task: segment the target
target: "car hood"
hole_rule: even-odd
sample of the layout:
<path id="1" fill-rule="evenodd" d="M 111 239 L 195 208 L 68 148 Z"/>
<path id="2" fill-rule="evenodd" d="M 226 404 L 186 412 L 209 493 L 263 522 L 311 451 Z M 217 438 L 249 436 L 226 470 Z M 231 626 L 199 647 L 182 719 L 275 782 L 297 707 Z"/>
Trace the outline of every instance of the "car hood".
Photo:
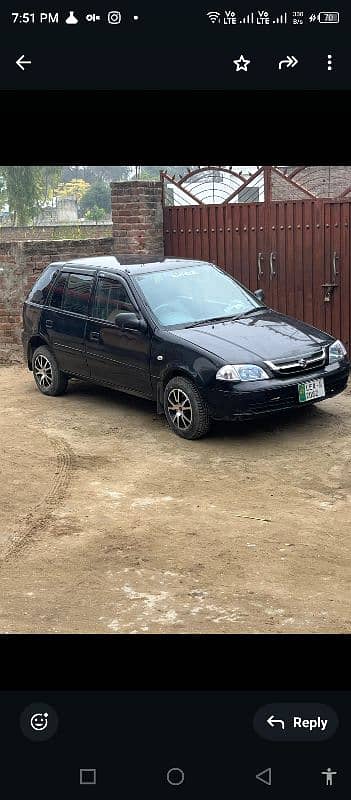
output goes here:
<path id="1" fill-rule="evenodd" d="M 333 341 L 333 337 L 305 323 L 279 313 L 267 308 L 239 319 L 222 322 L 206 323 L 198 326 L 173 330 L 176 337 L 201 348 L 213 354 L 226 363 L 240 363 L 261 360 L 283 359 L 313 352 L 323 344 L 327 344 Z"/>

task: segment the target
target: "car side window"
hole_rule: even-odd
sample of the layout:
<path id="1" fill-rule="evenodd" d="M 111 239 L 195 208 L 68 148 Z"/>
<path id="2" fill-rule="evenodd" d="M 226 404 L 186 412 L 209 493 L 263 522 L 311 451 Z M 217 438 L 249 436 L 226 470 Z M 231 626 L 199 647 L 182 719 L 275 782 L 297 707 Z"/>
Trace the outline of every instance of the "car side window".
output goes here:
<path id="1" fill-rule="evenodd" d="M 62 305 L 62 302 L 64 291 L 68 276 L 67 273 L 62 272 L 59 275 L 54 285 L 53 289 L 49 303 L 50 306 L 57 309 L 61 309 Z"/>
<path id="2" fill-rule="evenodd" d="M 117 315 L 122 312 L 138 312 L 131 300 L 123 284 L 119 280 L 101 277 L 98 280 L 93 312 L 94 317 L 105 321 L 114 322 Z"/>
<path id="3" fill-rule="evenodd" d="M 63 310 L 68 311 L 82 315 L 87 315 L 94 278 L 93 276 L 70 273 L 64 289 L 63 302 L 62 306 Z"/>

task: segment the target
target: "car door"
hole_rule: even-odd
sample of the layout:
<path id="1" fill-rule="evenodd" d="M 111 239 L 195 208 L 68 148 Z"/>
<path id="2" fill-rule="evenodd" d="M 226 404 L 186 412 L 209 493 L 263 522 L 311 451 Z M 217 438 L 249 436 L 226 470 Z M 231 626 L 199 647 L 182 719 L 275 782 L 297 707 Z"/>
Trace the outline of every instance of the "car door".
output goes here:
<path id="1" fill-rule="evenodd" d="M 150 373 L 150 336 L 149 327 L 143 330 L 122 329 L 116 322 L 118 315 L 128 312 L 135 312 L 141 318 L 140 312 L 126 282 L 119 276 L 111 276 L 100 274 L 97 281 L 91 319 L 87 321 L 86 336 L 86 343 L 87 361 L 91 376 L 95 381 L 107 383 L 146 397 L 152 396 Z"/>
<path id="2" fill-rule="evenodd" d="M 49 306 L 43 309 L 41 324 L 45 335 L 55 355 L 61 370 L 85 377 L 89 376 L 89 369 L 87 363 L 85 351 L 85 331 L 89 306 L 94 280 L 94 275 L 62 271 L 59 275 L 53 287 L 49 301 Z"/>

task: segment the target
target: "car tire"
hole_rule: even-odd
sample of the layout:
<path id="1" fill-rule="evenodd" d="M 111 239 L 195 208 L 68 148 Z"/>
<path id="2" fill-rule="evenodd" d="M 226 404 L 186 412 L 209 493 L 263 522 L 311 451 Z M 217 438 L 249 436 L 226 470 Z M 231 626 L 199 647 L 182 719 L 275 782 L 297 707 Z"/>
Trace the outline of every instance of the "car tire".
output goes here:
<path id="1" fill-rule="evenodd" d="M 209 410 L 207 404 L 201 396 L 196 386 L 189 380 L 182 376 L 171 378 L 166 386 L 164 392 L 164 407 L 165 415 L 171 430 L 179 436 L 186 439 L 198 439 L 204 436 L 208 433 L 210 426 Z"/>
<path id="2" fill-rule="evenodd" d="M 33 375 L 37 386 L 40 392 L 49 396 L 57 396 L 63 394 L 66 390 L 68 382 L 68 376 L 59 369 L 57 362 L 55 358 L 48 348 L 44 346 L 39 346 L 34 352 L 32 360 L 32 365 Z"/>

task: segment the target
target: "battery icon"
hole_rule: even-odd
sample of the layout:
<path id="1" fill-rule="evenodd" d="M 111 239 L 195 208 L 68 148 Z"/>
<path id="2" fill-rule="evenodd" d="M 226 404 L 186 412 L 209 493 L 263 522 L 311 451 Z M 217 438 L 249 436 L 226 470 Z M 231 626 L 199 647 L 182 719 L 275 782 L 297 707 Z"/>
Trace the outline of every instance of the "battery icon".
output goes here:
<path id="1" fill-rule="evenodd" d="M 339 12 L 329 12 L 321 11 L 317 16 L 318 21 L 321 23 L 339 23 L 340 19 L 340 15 Z"/>

